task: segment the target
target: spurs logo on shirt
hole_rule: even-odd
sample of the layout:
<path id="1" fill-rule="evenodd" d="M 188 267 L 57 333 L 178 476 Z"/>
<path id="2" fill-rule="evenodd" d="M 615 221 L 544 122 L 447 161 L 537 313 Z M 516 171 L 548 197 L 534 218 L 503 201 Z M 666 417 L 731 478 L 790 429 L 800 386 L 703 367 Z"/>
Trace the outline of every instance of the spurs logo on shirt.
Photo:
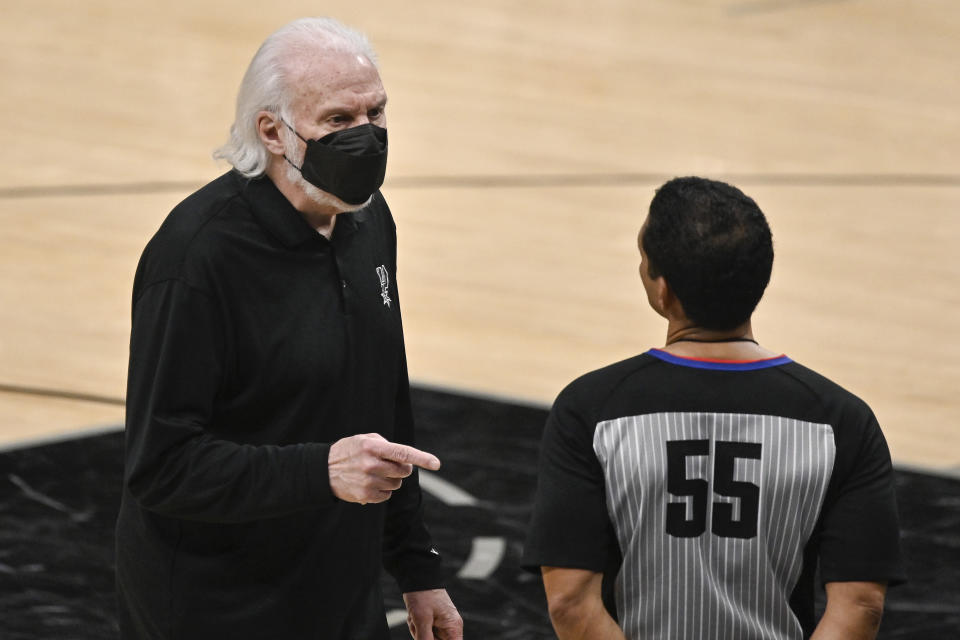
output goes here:
<path id="1" fill-rule="evenodd" d="M 388 288 L 389 290 L 389 274 L 385 266 L 382 265 L 376 268 L 376 272 L 379 278 L 381 289 L 381 295 L 385 306 L 390 307 L 392 301 L 389 295 Z"/>

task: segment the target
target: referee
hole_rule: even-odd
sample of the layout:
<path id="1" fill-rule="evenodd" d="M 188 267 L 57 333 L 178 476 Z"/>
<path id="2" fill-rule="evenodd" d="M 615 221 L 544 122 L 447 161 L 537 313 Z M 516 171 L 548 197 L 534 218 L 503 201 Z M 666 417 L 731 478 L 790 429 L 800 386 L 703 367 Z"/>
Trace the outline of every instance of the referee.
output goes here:
<path id="1" fill-rule="evenodd" d="M 752 199 L 728 184 L 693 177 L 670 180 L 657 191 L 639 235 L 640 275 L 651 307 L 668 321 L 665 346 L 584 375 L 563 389 L 553 406 L 543 435 L 536 501 L 523 564 L 542 573 L 552 621 L 560 639 L 658 639 L 857 640 L 876 637 L 887 585 L 903 580 L 891 463 L 887 446 L 873 413 L 864 402 L 818 374 L 756 343 L 750 318 L 769 280 L 773 258 L 771 234 L 763 214 Z M 817 570 L 828 595 L 825 612 L 818 622 L 813 608 Z"/>
<path id="2" fill-rule="evenodd" d="M 389 637 L 380 585 L 382 566 L 396 577 L 408 609 L 410 632 L 419 640 L 461 640 L 463 623 L 441 584 L 441 562 L 423 522 L 416 466 L 436 470 L 440 460 L 416 448 L 396 278 L 395 224 L 380 191 L 387 158 L 386 98 L 370 46 L 363 35 L 331 19 L 302 19 L 282 27 L 263 43 L 242 79 L 230 141 L 216 153 L 235 168 L 188 197 L 171 212 L 142 254 L 134 283 L 126 429 L 125 478 L 117 532 L 117 584 L 121 638 L 144 640 L 385 640 Z"/>

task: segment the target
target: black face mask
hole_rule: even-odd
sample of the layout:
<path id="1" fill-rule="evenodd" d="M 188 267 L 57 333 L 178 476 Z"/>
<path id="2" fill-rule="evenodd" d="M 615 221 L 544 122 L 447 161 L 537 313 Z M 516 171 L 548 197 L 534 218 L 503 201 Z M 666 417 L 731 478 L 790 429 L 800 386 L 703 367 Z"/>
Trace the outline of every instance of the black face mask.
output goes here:
<path id="1" fill-rule="evenodd" d="M 387 130 L 369 123 L 333 132 L 318 139 L 307 140 L 284 121 L 285 125 L 307 144 L 302 167 L 297 167 L 285 156 L 286 160 L 301 172 L 305 180 L 318 188 L 335 196 L 344 202 L 353 205 L 363 204 L 384 182 L 387 155 Z"/>

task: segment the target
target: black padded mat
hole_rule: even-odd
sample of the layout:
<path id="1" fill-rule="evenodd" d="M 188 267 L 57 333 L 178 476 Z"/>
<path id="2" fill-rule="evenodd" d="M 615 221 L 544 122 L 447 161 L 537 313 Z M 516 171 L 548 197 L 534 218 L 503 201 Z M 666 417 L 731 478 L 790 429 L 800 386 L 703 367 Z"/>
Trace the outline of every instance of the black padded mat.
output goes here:
<path id="1" fill-rule="evenodd" d="M 466 638 L 534 640 L 553 637 L 542 589 L 537 578 L 518 569 L 535 484 L 538 441 L 547 410 L 420 388 L 413 393 L 420 447 L 438 455 L 445 465 L 437 475 L 477 499 L 470 505 L 448 504 L 426 491 L 427 521 L 445 560 L 449 580 L 448 589 L 465 620 Z M 113 595 L 113 528 L 119 497 L 122 467 L 122 433 L 117 432 L 0 453 L 0 639 L 101 640 L 116 637 Z M 880 638 L 960 638 L 960 480 L 909 472 L 896 473 L 904 543 L 911 583 L 890 590 Z M 481 579 L 457 577 L 471 554 L 475 538 L 503 539 L 504 556 L 489 576 Z M 399 593 L 389 579 L 383 578 L 387 610 L 403 608 Z M 394 627 L 394 639 L 410 638 L 404 624 Z"/>

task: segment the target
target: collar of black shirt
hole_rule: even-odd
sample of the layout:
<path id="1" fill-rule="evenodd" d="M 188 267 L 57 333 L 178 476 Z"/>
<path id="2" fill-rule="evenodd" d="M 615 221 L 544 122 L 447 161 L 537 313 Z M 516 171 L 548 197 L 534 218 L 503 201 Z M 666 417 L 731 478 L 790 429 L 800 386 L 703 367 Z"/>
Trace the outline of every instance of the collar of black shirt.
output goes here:
<path id="1" fill-rule="evenodd" d="M 250 203 L 252 212 L 258 223 L 272 236 L 289 248 L 297 247 L 308 242 L 322 242 L 324 238 L 311 227 L 268 177 L 264 176 L 248 179 L 234 172 L 235 177 L 244 182 L 243 191 L 245 199 Z M 337 237 L 351 234 L 357 230 L 358 223 L 363 222 L 367 214 L 366 207 L 358 211 L 338 215 L 335 232 Z"/>

